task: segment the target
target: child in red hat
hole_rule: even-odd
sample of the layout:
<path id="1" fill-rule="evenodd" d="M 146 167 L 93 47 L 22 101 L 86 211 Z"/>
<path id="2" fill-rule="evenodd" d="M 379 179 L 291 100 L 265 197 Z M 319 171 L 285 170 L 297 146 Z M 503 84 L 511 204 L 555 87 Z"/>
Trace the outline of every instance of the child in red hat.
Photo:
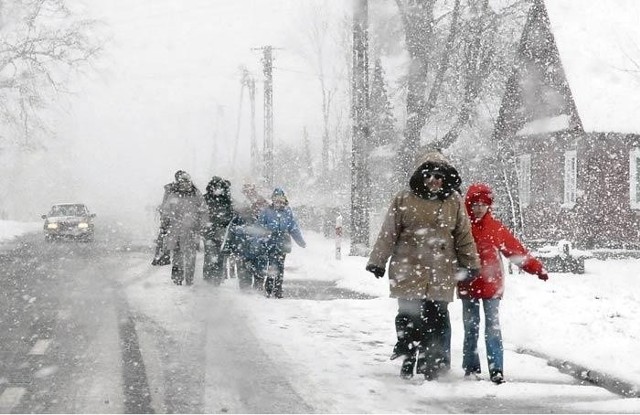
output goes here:
<path id="1" fill-rule="evenodd" d="M 480 321 L 480 302 L 482 301 L 485 320 L 485 338 L 490 379 L 497 384 L 504 383 L 503 366 L 503 348 L 499 318 L 499 306 L 504 290 L 504 278 L 500 253 L 509 259 L 527 273 L 535 274 L 543 281 L 548 280 L 548 275 L 541 262 L 530 254 L 518 239 L 498 220 L 492 214 L 493 195 L 490 187 L 482 182 L 470 185 L 465 198 L 465 206 L 471 220 L 473 235 L 481 262 L 481 271 L 479 276 L 471 280 L 466 280 L 458 282 L 458 292 L 463 304 L 464 339 L 463 348 L 463 366 L 466 377 L 473 376 L 477 377 L 481 372 L 480 360 L 477 349 Z"/>

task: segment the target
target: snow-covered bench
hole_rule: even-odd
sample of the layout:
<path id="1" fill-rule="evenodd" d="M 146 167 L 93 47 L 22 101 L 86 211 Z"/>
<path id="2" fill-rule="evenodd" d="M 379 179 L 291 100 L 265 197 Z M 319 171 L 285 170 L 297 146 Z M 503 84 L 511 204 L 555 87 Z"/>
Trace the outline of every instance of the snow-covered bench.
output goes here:
<path id="1" fill-rule="evenodd" d="M 532 254 L 542 261 L 545 267 L 548 272 L 557 272 L 581 274 L 585 273 L 585 259 L 593 256 L 590 252 L 576 249 L 573 248 L 571 242 L 567 240 L 559 240 L 557 243 L 544 245 L 532 251 Z"/>

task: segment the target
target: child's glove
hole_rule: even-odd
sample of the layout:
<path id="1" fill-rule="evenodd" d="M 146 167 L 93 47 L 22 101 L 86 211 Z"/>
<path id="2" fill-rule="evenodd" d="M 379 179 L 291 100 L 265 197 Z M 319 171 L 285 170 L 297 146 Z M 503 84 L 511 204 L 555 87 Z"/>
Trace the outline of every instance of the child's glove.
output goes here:
<path id="1" fill-rule="evenodd" d="M 478 269 L 459 268 L 455 276 L 456 280 L 461 282 L 468 283 L 469 283 L 476 279 L 476 278 L 480 276 L 480 270 Z"/>
<path id="2" fill-rule="evenodd" d="M 539 279 L 543 281 L 547 281 L 549 278 L 548 274 L 547 274 L 546 270 L 543 269 L 539 272 L 538 277 Z"/>

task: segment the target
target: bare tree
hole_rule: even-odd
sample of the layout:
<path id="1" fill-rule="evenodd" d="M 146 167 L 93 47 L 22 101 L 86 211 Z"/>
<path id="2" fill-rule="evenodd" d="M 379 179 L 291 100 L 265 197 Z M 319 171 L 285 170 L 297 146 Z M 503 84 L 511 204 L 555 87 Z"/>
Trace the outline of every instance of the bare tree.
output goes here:
<path id="1" fill-rule="evenodd" d="M 45 127 L 40 116 L 40 111 L 53 101 L 58 94 L 65 92 L 71 75 L 85 68 L 101 49 L 101 45 L 92 35 L 92 31 L 96 26 L 96 21 L 75 17 L 63 0 L 1 0 L 0 5 L 0 122 L 6 129 L 13 129 L 12 135 L 20 138 L 10 143 L 25 148 L 34 148 L 42 145 L 35 137 L 36 130 Z"/>
<path id="2" fill-rule="evenodd" d="M 513 48 L 512 37 L 499 38 L 499 26 L 528 0 L 512 0 L 512 4 L 504 7 L 499 14 L 491 8 L 488 0 L 456 0 L 449 2 L 434 0 L 395 0 L 404 26 L 406 48 L 409 53 L 410 61 L 406 82 L 407 94 L 406 107 L 407 116 L 399 163 L 402 173 L 409 174 L 417 150 L 421 148 L 421 137 L 424 127 L 430 124 L 437 130 L 444 129 L 446 134 L 431 141 L 427 146 L 442 149 L 448 148 L 456 142 L 464 129 L 472 124 L 484 90 L 494 88 L 487 84 L 493 80 L 495 72 L 504 71 L 504 54 L 501 48 Z"/>
<path id="3" fill-rule="evenodd" d="M 329 14 L 330 9 L 327 4 L 319 3 L 311 3 L 306 11 L 305 26 L 301 33 L 299 48 L 302 54 L 312 67 L 320 87 L 323 128 L 322 137 L 321 168 L 322 174 L 326 174 L 329 169 L 330 157 L 330 127 L 332 107 L 338 87 L 336 76 L 342 75 L 332 60 L 332 54 L 330 48 L 333 39 L 331 37 L 332 30 L 335 26 L 335 17 Z"/>
<path id="4" fill-rule="evenodd" d="M 413 153 L 420 143 L 420 134 L 426 120 L 426 95 L 428 83 L 429 57 L 434 41 L 434 7 L 437 0 L 396 0 L 402 19 L 405 30 L 405 41 L 410 59 L 408 74 L 407 97 L 407 114 L 404 137 L 399 154 L 399 165 L 402 172 L 407 176 L 413 162 Z"/>
<path id="5" fill-rule="evenodd" d="M 496 23 L 495 15 L 489 8 L 488 0 L 481 0 L 478 5 L 475 1 L 470 1 L 471 17 L 466 23 L 463 32 L 463 64 L 460 73 L 463 85 L 462 100 L 454 124 L 444 136 L 433 143 L 434 147 L 444 149 L 452 145 L 458 138 L 461 131 L 469 122 L 477 103 L 477 99 L 482 88 L 484 79 L 489 75 L 495 44 L 493 37 L 487 33 L 495 33 L 494 27 Z M 454 34 L 453 27 L 450 34 Z M 443 57 L 449 54 L 445 52 Z M 456 4 L 458 7 L 459 0 Z"/>

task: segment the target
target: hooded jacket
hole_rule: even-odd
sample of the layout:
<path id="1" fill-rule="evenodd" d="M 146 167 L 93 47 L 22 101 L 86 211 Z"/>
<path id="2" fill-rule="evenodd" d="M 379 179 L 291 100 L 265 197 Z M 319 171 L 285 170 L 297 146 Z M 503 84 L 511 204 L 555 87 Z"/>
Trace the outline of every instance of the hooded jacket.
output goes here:
<path id="1" fill-rule="evenodd" d="M 229 223 L 233 217 L 233 205 L 230 190 L 230 182 L 217 176 L 214 176 L 207 185 L 204 197 L 209 213 L 209 221 L 211 225 L 211 228 L 225 228 Z"/>
<path id="2" fill-rule="evenodd" d="M 493 217 L 490 206 L 486 214 L 480 219 L 475 217 L 471 208 L 472 204 L 480 202 L 491 206 L 493 201 L 492 191 L 488 185 L 480 183 L 470 185 L 465 197 L 465 206 L 472 223 L 472 233 L 476 243 L 481 263 L 481 271 L 480 276 L 470 282 L 459 282 L 458 291 L 460 297 L 482 299 L 501 298 L 504 292 L 504 275 L 500 255 L 501 253 L 526 272 L 539 275 L 543 270 L 543 264 L 529 253 L 518 240 L 500 221 Z"/>
<path id="3" fill-rule="evenodd" d="M 285 206 L 280 209 L 276 209 L 272 204 L 261 211 L 256 222 L 271 233 L 267 244 L 270 251 L 273 252 L 287 253 L 291 252 L 291 237 L 301 247 L 307 247 L 298 224 L 282 189 L 276 188 L 272 195 L 272 199 L 277 197 L 284 198 L 285 202 Z"/>
<path id="4" fill-rule="evenodd" d="M 462 198 L 456 189 L 460 184 L 460 178 L 455 168 L 439 153 L 428 153 L 421 159 L 409 181 L 409 189 L 400 191 L 393 199 L 367 263 L 384 269 L 389 258 L 389 277 L 391 297 L 406 299 L 426 299 L 436 301 L 453 301 L 457 281 L 455 277 L 458 268 L 479 269 L 480 265 L 468 218 Z M 435 171 L 443 173 L 445 177 L 441 191 L 432 194 L 424 184 L 424 174 Z"/>
<path id="5" fill-rule="evenodd" d="M 161 221 L 166 226 L 165 249 L 171 250 L 175 249 L 179 246 L 183 247 L 192 246 L 196 243 L 198 235 L 201 230 L 202 225 L 206 222 L 207 211 L 203 196 L 197 188 L 192 184 L 188 190 L 181 190 L 177 184 L 173 183 L 165 186 L 165 192 L 164 199 L 160 207 Z"/>

